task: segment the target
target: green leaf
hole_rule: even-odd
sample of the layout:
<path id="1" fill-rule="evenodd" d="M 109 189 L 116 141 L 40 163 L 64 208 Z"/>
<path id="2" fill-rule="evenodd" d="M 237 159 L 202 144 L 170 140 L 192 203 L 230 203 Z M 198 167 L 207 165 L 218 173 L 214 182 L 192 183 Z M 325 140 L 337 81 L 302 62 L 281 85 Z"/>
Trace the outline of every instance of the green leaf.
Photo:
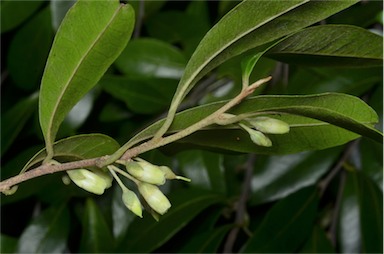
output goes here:
<path id="1" fill-rule="evenodd" d="M 259 156 L 256 161 L 254 173 L 252 177 L 251 185 L 252 193 L 250 197 L 250 201 L 252 205 L 268 202 L 282 198 L 304 187 L 310 186 L 316 183 L 333 164 L 340 154 L 340 148 L 334 148 L 321 151 L 311 152 L 305 152 L 296 154 L 281 156 Z"/>
<path id="2" fill-rule="evenodd" d="M 171 101 L 173 93 L 176 89 L 177 84 L 175 80 L 154 78 L 141 80 L 118 76 L 106 76 L 101 79 L 99 83 L 103 88 L 107 92 L 113 96 L 125 102 L 128 108 L 135 112 L 142 114 L 151 114 L 158 113 L 166 109 Z"/>
<path id="3" fill-rule="evenodd" d="M 322 25 L 308 28 L 298 32 L 279 43 L 267 52 L 265 56 L 284 62 L 309 66 L 340 67 L 363 67 L 382 66 L 383 56 L 383 37 L 362 28 L 348 25 Z"/>
<path id="4" fill-rule="evenodd" d="M 227 225 L 228 226 L 223 226 L 207 231 L 201 233 L 197 235 L 193 235 L 192 237 L 179 253 L 218 253 L 218 250 L 223 241 L 224 238 L 232 227 L 233 226 Z"/>
<path id="5" fill-rule="evenodd" d="M 52 16 L 52 25 L 56 32 L 69 9 L 76 3 L 76 0 L 55 0 L 50 2 L 50 8 Z"/>
<path id="6" fill-rule="evenodd" d="M 172 206 L 168 212 L 160 218 L 159 222 L 155 222 L 150 216 L 146 216 L 142 219 L 137 219 L 130 225 L 129 232 L 118 249 L 118 252 L 124 252 L 147 253 L 153 251 L 168 240 L 191 221 L 196 216 L 209 206 L 222 201 L 222 197 L 211 193 L 191 189 L 182 191 L 174 192 L 169 198 Z"/>
<path id="7" fill-rule="evenodd" d="M 46 210 L 33 220 L 23 232 L 19 240 L 17 251 L 19 253 L 64 253 L 66 250 L 67 239 L 69 232 L 69 213 L 64 203 L 58 207 L 53 206 Z"/>
<path id="8" fill-rule="evenodd" d="M 339 228 L 339 236 L 341 244 L 341 248 L 343 252 L 354 252 L 361 251 L 365 253 L 379 253 L 383 251 L 383 196 L 382 192 L 375 183 L 362 173 L 358 171 L 348 172 L 346 178 L 341 205 L 341 209 L 339 215 L 340 219 Z"/>
<path id="9" fill-rule="evenodd" d="M 54 35 L 50 22 L 51 17 L 49 8 L 47 7 L 34 16 L 32 19 L 17 32 L 11 42 L 7 58 L 8 69 L 11 77 L 17 86 L 25 90 L 31 91 L 36 90 L 43 74 L 44 67 Z"/>
<path id="10" fill-rule="evenodd" d="M 382 143 L 382 135 L 376 130 L 371 127 L 377 120 L 377 115 L 368 105 L 358 98 L 349 95 L 333 93 L 324 93 L 324 94 L 300 96 L 282 96 L 278 95 L 256 96 L 244 101 L 230 112 L 235 115 L 242 114 L 265 114 L 290 123 L 291 129 L 288 134 L 278 135 L 268 135 L 273 142 L 273 147 L 260 147 L 251 142 L 248 134 L 234 126 L 228 126 L 222 127 L 213 125 L 207 128 L 178 141 L 180 143 L 185 143 L 184 148 L 198 147 L 219 150 L 225 150 L 248 153 L 273 154 L 282 154 L 295 153 L 308 150 L 318 150 L 340 145 L 357 138 L 362 134 Z M 169 131 L 170 133 L 182 130 L 197 122 L 220 108 L 226 102 L 219 102 L 205 105 L 181 112 L 176 117 Z M 150 126 L 135 136 L 132 140 L 137 141 L 145 140 L 153 136 L 164 120 L 160 121 Z M 180 151 L 183 146 L 178 146 L 174 143 L 168 146 Z"/>
<path id="11" fill-rule="evenodd" d="M 210 190 L 218 193 L 225 194 L 226 189 L 224 175 L 223 155 L 215 153 L 211 153 L 206 151 L 201 151 L 197 150 L 195 151 L 187 151 L 177 155 L 178 160 L 180 169 L 182 171 L 182 175 L 193 180 L 189 185 L 192 185 L 202 189 Z"/>
<path id="12" fill-rule="evenodd" d="M 1 115 L 2 128 L 1 131 L 2 135 L 1 136 L 1 155 L 3 155 L 12 144 L 26 123 L 32 115 L 37 109 L 37 104 L 38 98 L 37 94 L 34 94 L 29 97 L 25 99 L 23 99 L 18 102 L 10 109 L 6 112 Z"/>
<path id="13" fill-rule="evenodd" d="M 301 245 L 305 241 L 312 230 L 313 225 L 312 225 L 316 217 L 316 209 L 318 201 L 318 197 L 313 188 L 305 188 L 281 200 L 272 207 L 263 220 L 258 228 L 253 235 L 245 245 L 242 252 L 263 253 L 294 253 Z"/>
<path id="14" fill-rule="evenodd" d="M 133 30 L 134 18 L 133 10 L 129 5 L 119 4 L 119 1 L 101 1 L 96 3 L 91 1 L 78 1 L 70 10 L 65 17 L 57 33 L 51 50 L 48 59 L 41 84 L 39 105 L 40 123 L 45 139 L 48 152 L 48 157 L 52 156 L 52 145 L 60 125 L 69 111 L 98 81 L 110 65 L 122 51 L 127 43 Z"/>
<path id="15" fill-rule="evenodd" d="M 35 13 L 38 8 L 43 4 L 43 1 L 2 1 L 1 8 L 1 33 L 6 32 L 15 28 L 28 19 L 31 15 Z"/>
<path id="16" fill-rule="evenodd" d="M 87 199 L 85 207 L 84 214 L 82 220 L 82 235 L 79 250 L 79 252 L 88 253 L 107 253 L 112 251 L 114 247 L 114 239 L 111 230 L 108 225 L 100 209 L 96 203 L 91 199 Z"/>
<path id="17" fill-rule="evenodd" d="M 239 4 L 222 18 L 206 35 L 202 40 L 188 63 L 172 103 L 177 106 L 185 96 L 202 76 L 223 62 L 250 49 L 266 44 L 305 27 L 315 23 L 356 3 L 358 1 L 308 1 L 302 0 L 300 1 L 244 1 Z"/>
<path id="18" fill-rule="evenodd" d="M 331 243 L 326 234 L 322 228 L 318 226 L 315 226 L 312 232 L 310 239 L 309 239 L 301 250 L 300 253 L 335 253 L 335 251 Z"/>
<path id="19" fill-rule="evenodd" d="M 183 72 L 185 66 L 186 60 L 182 53 L 175 47 L 162 41 L 153 39 L 135 39 L 129 43 L 115 62 L 116 68 L 131 78 L 164 78 L 179 79 Z"/>
<path id="20" fill-rule="evenodd" d="M 119 148 L 119 144 L 115 140 L 108 136 L 101 134 L 85 134 L 81 135 L 78 135 L 63 139 L 55 142 L 53 147 L 54 153 L 54 157 L 64 159 L 68 161 L 79 160 L 93 158 L 111 154 L 115 152 Z M 46 149 L 42 149 L 30 159 L 23 169 L 24 171 L 36 164 L 43 161 L 46 156 Z"/>
<path id="21" fill-rule="evenodd" d="M 16 249 L 18 241 L 18 239 L 4 234 L 1 234 L 0 237 L 0 252 L 3 253 L 14 253 Z"/>

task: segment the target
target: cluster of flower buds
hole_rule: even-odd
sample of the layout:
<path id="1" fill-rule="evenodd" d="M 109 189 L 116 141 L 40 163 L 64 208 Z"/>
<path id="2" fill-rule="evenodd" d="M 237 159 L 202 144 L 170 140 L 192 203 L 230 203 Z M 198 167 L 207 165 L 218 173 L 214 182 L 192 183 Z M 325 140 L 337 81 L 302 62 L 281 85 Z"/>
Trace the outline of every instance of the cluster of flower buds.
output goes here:
<path id="1" fill-rule="evenodd" d="M 238 117 L 234 115 L 225 113 L 220 116 L 220 118 L 215 122 L 220 125 L 224 125 L 236 123 L 244 130 L 248 132 L 253 143 L 258 144 L 256 145 L 268 147 L 272 146 L 272 141 L 264 134 L 284 134 L 289 132 L 290 130 L 289 124 L 281 120 L 269 117 L 262 116 L 253 118 L 249 118 L 238 120 Z"/>
<path id="2" fill-rule="evenodd" d="M 132 176 L 134 181 L 137 185 L 139 192 L 144 199 L 146 203 L 153 211 L 151 211 L 153 216 L 157 219 L 157 215 L 162 215 L 166 213 L 171 206 L 171 205 L 168 199 L 161 191 L 158 186 L 162 185 L 169 179 L 178 179 L 190 182 L 190 179 L 176 175 L 169 167 L 165 166 L 160 166 L 154 165 L 144 160 L 139 158 L 135 158 L 134 160 L 130 160 L 125 163 L 126 169 L 130 176 Z M 129 198 L 128 195 L 123 193 L 123 200 L 127 208 L 129 209 L 137 215 L 141 217 L 141 205 L 139 213 L 139 207 L 135 206 L 136 210 L 132 209 L 132 205 L 128 202 L 137 202 L 135 201 L 128 201 Z M 131 199 L 138 200 L 137 198 L 131 197 Z"/>

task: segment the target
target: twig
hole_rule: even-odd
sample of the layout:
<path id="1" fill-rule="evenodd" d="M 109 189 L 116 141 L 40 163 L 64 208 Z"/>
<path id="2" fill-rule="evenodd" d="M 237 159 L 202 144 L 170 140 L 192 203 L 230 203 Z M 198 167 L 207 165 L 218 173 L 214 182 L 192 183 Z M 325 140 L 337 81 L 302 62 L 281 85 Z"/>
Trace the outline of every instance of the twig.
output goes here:
<path id="1" fill-rule="evenodd" d="M 249 192 L 251 184 L 253 169 L 256 157 L 255 154 L 251 154 L 248 159 L 248 160 L 244 166 L 245 170 L 245 175 L 241 195 L 238 201 L 237 206 L 235 221 L 235 227 L 231 229 L 228 235 L 225 243 L 223 253 L 229 253 L 233 252 L 233 247 L 238 235 L 240 228 L 244 226 L 245 220 L 246 208 L 246 204 L 249 196 Z"/>
<path id="2" fill-rule="evenodd" d="M 139 0 L 139 8 L 136 22 L 135 27 L 133 38 L 138 38 L 140 36 L 141 30 L 142 25 L 145 11 L 145 7 L 144 0 Z"/>

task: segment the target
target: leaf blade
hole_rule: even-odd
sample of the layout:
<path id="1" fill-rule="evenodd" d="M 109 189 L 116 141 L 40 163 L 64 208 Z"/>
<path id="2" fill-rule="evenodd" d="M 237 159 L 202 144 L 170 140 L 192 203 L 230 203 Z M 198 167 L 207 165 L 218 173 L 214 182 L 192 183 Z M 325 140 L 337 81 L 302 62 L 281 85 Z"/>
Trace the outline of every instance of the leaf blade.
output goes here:
<path id="1" fill-rule="evenodd" d="M 48 150 L 48 156 L 52 156 L 52 145 L 58 129 L 65 116 L 81 97 L 92 88 L 123 49 L 127 43 L 133 30 L 134 16 L 133 9 L 128 5 L 120 5 L 117 1 L 113 2 L 109 1 L 98 2 L 97 4 L 87 1 L 79 1 L 69 11 L 63 21 L 57 33 L 48 58 L 41 85 L 39 104 L 39 111 L 40 123 L 44 136 Z M 74 24 L 81 24 L 81 26 L 74 28 Z"/>

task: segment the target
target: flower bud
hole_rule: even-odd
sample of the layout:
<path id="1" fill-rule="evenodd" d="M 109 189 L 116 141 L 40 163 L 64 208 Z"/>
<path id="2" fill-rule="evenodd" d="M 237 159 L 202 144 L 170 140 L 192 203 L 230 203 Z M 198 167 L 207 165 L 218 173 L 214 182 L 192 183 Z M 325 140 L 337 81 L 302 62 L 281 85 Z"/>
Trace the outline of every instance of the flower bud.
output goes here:
<path id="1" fill-rule="evenodd" d="M 133 212 L 133 213 L 142 218 L 142 209 L 140 201 L 137 196 L 134 192 L 124 187 L 122 197 L 123 202 L 127 208 Z"/>
<path id="2" fill-rule="evenodd" d="M 172 179 L 170 180 L 176 179 L 183 180 L 189 182 L 191 182 L 191 179 L 185 177 L 179 176 L 176 175 L 169 167 L 165 166 L 160 166 L 159 168 L 164 172 L 166 180 L 167 179 Z"/>
<path id="3" fill-rule="evenodd" d="M 68 170 L 67 173 L 68 175 L 75 184 L 81 188 L 92 193 L 101 195 L 107 187 L 107 183 L 105 179 L 97 174 L 94 173 L 86 169 L 77 169 L 73 170 Z"/>
<path id="4" fill-rule="evenodd" d="M 264 133 L 277 134 L 281 134 L 288 133 L 290 129 L 289 125 L 285 122 L 280 120 L 268 117 L 257 117 L 255 118 L 247 120 L 250 124 L 258 130 Z"/>
<path id="5" fill-rule="evenodd" d="M 108 172 L 101 169 L 96 169 L 91 171 L 96 174 L 102 178 L 105 182 L 106 186 L 106 189 L 110 188 L 112 185 L 113 178 L 109 172 L 108 174 Z"/>
<path id="6" fill-rule="evenodd" d="M 233 121 L 234 117 L 235 117 L 237 116 L 232 114 L 226 113 L 222 113 L 224 114 L 220 114 L 219 117 L 216 118 L 215 123 L 219 125 L 226 125 L 234 123 Z"/>
<path id="7" fill-rule="evenodd" d="M 138 161 L 140 162 L 131 161 L 127 162 L 126 167 L 127 171 L 138 180 L 152 184 L 160 185 L 164 184 L 166 180 L 164 171 L 161 171 L 159 167 L 147 162 L 143 160 Z"/>
<path id="8" fill-rule="evenodd" d="M 152 209 L 158 213 L 162 215 L 167 212 L 167 210 L 172 206 L 167 198 L 160 190 L 157 186 L 144 182 L 140 182 L 138 185 L 138 189 L 141 194 L 145 200 Z"/>
<path id="9" fill-rule="evenodd" d="M 241 127 L 248 132 L 253 143 L 258 144 L 256 145 L 268 147 L 272 146 L 272 144 L 271 140 L 262 133 L 262 132 L 252 129 L 249 127 L 243 124 L 240 124 Z"/>

